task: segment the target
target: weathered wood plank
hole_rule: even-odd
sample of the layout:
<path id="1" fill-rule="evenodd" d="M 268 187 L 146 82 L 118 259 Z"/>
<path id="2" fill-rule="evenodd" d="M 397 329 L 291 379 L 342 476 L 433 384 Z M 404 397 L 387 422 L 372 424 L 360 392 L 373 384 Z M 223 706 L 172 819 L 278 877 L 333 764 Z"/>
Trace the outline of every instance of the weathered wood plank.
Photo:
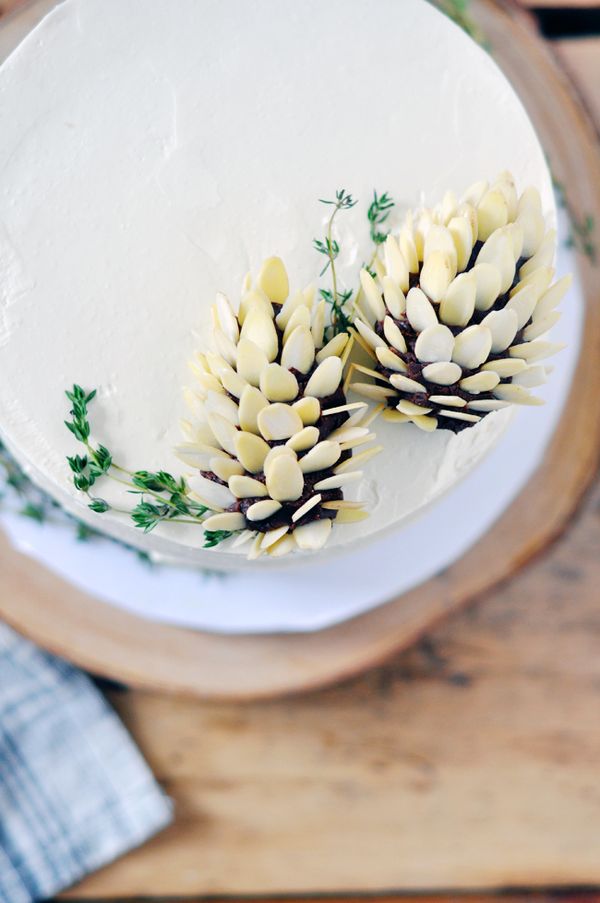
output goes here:
<path id="1" fill-rule="evenodd" d="M 552 43 L 552 48 L 558 57 L 563 67 L 568 74 L 580 93 L 582 99 L 600 132 L 600 36 L 557 41 Z"/>
<path id="2" fill-rule="evenodd" d="M 248 705 L 211 705 L 140 693 L 117 694 L 113 699 L 157 774 L 177 801 L 177 824 L 145 848 L 89 880 L 74 895 L 83 898 L 137 895 L 337 892 L 458 887 L 468 888 L 600 883 L 600 717 L 600 485 L 568 532 L 546 557 L 485 601 L 436 631 L 427 642 L 383 668 L 347 686 L 290 701 Z"/>

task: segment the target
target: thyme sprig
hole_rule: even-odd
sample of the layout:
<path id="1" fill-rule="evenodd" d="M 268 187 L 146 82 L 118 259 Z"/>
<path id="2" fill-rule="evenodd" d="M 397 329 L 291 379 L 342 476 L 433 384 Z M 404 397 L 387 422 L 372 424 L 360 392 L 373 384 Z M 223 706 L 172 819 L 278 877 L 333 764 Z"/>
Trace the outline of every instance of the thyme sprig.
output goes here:
<path id="1" fill-rule="evenodd" d="M 231 531 L 220 530 L 216 531 L 205 531 L 205 537 L 204 548 L 212 548 L 233 535 Z"/>
<path id="2" fill-rule="evenodd" d="M 353 290 L 340 288 L 335 264 L 340 252 L 340 245 L 333 235 L 333 225 L 338 212 L 352 208 L 357 202 L 344 188 L 335 193 L 335 200 L 319 199 L 321 203 L 332 206 L 333 210 L 328 221 L 325 238 L 313 240 L 313 247 L 327 259 L 320 273 L 320 278 L 330 269 L 332 284 L 331 288 L 320 288 L 319 293 L 331 309 L 331 324 L 326 331 L 326 338 L 330 339 L 335 335 L 342 332 L 348 332 L 354 317 L 354 312 L 358 307 L 363 290 L 359 285 L 355 298 Z M 387 221 L 396 203 L 388 192 L 379 193 L 374 191 L 372 200 L 367 211 L 367 219 L 369 226 L 369 233 L 374 246 L 373 252 L 369 261 L 365 266 L 372 274 L 380 245 L 386 240 L 389 231 L 381 228 Z"/>
<path id="3" fill-rule="evenodd" d="M 379 227 L 385 224 L 388 220 L 392 210 L 395 206 L 395 201 L 387 191 L 380 195 L 374 189 L 373 198 L 367 212 L 367 218 L 369 225 L 370 235 L 374 245 L 373 251 L 370 260 L 364 266 L 374 279 L 377 275 L 374 268 L 380 245 L 384 243 L 389 233 L 389 230 L 382 231 Z M 359 285 L 354 302 L 354 308 L 360 312 L 360 302 L 363 294 L 362 285 Z"/>
<path id="4" fill-rule="evenodd" d="M 367 216 L 370 228 L 370 235 L 373 242 L 376 246 L 385 242 L 389 232 L 380 230 L 379 227 L 386 223 L 395 204 L 393 198 L 385 191 L 381 196 L 374 190 L 374 197 L 368 209 Z"/>
<path id="5" fill-rule="evenodd" d="M 177 478 L 165 471 L 150 472 L 145 470 L 131 471 L 115 463 L 109 450 L 101 444 L 95 445 L 90 441 L 91 431 L 88 408 L 90 403 L 96 396 L 96 390 L 87 393 L 80 385 L 74 385 L 71 391 L 65 393 L 71 404 L 71 419 L 65 421 L 65 425 L 78 441 L 85 446 L 86 454 L 69 456 L 67 460 L 72 473 L 74 486 L 89 497 L 88 508 L 100 515 L 111 510 L 128 515 L 136 526 L 147 534 L 164 522 L 181 523 L 201 525 L 206 515 L 212 512 L 208 507 L 192 498 L 188 484 L 183 477 Z M 91 490 L 102 476 L 127 487 L 129 493 L 141 496 L 139 501 L 132 509 L 118 508 L 101 498 L 91 494 Z M 213 547 L 232 534 L 218 530 L 219 538 L 215 538 L 217 532 L 207 532 L 205 536 L 205 548 Z"/>
<path id="6" fill-rule="evenodd" d="M 341 211 L 350 209 L 356 205 L 357 201 L 344 188 L 336 191 L 335 200 L 319 199 L 321 203 L 334 207 L 327 222 L 326 233 L 323 239 L 313 239 L 313 245 L 316 251 L 327 258 L 326 263 L 320 273 L 321 278 L 329 269 L 331 273 L 331 289 L 320 289 L 320 295 L 326 302 L 331 310 L 330 316 L 331 324 L 327 329 L 326 334 L 328 339 L 341 332 L 347 332 L 352 321 L 351 314 L 347 306 L 353 294 L 352 290 L 340 289 L 335 264 L 340 252 L 340 245 L 333 235 L 333 227 L 337 214 Z"/>

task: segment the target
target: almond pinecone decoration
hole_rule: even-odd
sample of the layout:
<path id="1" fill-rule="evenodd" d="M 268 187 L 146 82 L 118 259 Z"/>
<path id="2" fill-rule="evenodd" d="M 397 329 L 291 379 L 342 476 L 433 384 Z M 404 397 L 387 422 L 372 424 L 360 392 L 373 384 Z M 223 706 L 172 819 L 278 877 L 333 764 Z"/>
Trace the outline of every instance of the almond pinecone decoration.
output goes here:
<path id="1" fill-rule="evenodd" d="M 564 347 L 540 339 L 558 320 L 557 306 L 571 282 L 568 276 L 552 285 L 556 230 L 546 231 L 538 190 L 529 188 L 518 198 L 512 175 L 504 172 L 492 186 L 484 181 L 471 186 L 459 203 L 450 191 L 436 208 L 409 213 L 398 234 L 386 237 L 383 261 L 376 259 L 373 267 L 375 278 L 366 270 L 361 271 L 362 296 L 365 301 L 354 324 L 359 342 L 374 360 L 373 368 L 356 365 L 354 370 L 370 376 L 375 382 L 354 382 L 351 387 L 359 394 L 384 404 L 384 419 L 412 423 L 425 430 L 448 429 L 455 432 L 475 424 L 488 413 L 513 404 L 533 405 L 543 403 L 528 390 L 545 382 L 548 370 L 539 362 Z"/>
<path id="2" fill-rule="evenodd" d="M 360 503 L 343 500 L 343 487 L 361 478 L 360 465 L 380 449 L 371 447 L 353 456 L 353 450 L 370 442 L 375 437 L 369 432 L 365 403 L 348 404 L 341 383 L 349 335 L 340 333 L 326 342 L 326 303 L 315 299 L 314 289 L 289 295 L 288 275 L 280 258 L 269 258 L 262 267 L 255 287 L 248 278 L 237 316 L 225 296 L 219 294 L 213 309 L 214 352 L 198 353 L 192 365 L 197 382 L 194 389 L 187 390 L 187 400 L 194 414 L 194 421 L 183 424 L 188 442 L 177 449 L 178 457 L 201 473 L 187 480 L 196 497 L 216 513 L 203 522 L 206 531 L 240 532 L 234 544 L 251 543 L 249 558 L 265 553 L 279 556 L 298 548 L 309 551 L 323 547 L 329 536 L 333 522 L 353 522 L 367 516 Z"/>

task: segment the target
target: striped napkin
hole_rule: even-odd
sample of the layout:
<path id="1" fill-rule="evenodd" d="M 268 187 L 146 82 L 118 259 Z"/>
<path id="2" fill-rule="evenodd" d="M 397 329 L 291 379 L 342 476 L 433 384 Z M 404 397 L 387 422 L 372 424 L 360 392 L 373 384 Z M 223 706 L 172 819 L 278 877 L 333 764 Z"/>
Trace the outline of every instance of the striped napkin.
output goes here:
<path id="1" fill-rule="evenodd" d="M 42 651 L 0 623 L 0 903 L 28 903 L 50 897 L 149 838 L 171 821 L 171 803 L 159 788 L 127 732 L 95 686 L 84 674 L 62 661 Z"/>

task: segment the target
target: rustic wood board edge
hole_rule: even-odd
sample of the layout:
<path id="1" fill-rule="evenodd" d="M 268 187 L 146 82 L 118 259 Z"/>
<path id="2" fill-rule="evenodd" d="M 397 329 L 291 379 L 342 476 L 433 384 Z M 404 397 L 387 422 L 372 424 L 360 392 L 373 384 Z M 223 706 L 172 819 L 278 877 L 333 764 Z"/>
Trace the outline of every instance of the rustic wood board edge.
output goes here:
<path id="1" fill-rule="evenodd" d="M 587 302 L 582 351 L 566 410 L 544 460 L 527 488 L 490 531 L 456 564 L 415 590 L 351 621 L 314 634 L 227 637 L 165 626 L 142 620 L 89 597 L 12 550 L 5 538 L 0 537 L 0 615 L 15 628 L 47 648 L 88 669 L 138 687 L 224 700 L 251 700 L 301 692 L 343 680 L 382 662 L 414 641 L 442 619 L 511 575 L 554 540 L 569 522 L 595 471 L 600 449 L 600 409 L 596 399 L 600 378 L 600 305 L 596 273 L 587 259 L 581 258 L 581 271 Z M 574 91 L 541 40 L 527 26 L 528 19 L 514 7 L 483 0 L 475 10 L 502 68 L 508 73 L 533 118 L 559 178 L 569 186 L 569 204 L 577 217 L 590 213 L 600 222 L 600 165 L 594 131 Z"/>

